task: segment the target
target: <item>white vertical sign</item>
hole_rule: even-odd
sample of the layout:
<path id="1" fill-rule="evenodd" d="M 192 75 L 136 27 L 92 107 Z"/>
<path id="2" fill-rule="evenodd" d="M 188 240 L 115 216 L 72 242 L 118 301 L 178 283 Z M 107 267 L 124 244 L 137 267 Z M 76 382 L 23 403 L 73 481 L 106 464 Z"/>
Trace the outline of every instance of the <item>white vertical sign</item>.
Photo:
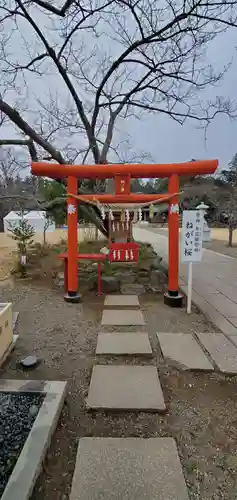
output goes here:
<path id="1" fill-rule="evenodd" d="M 192 262 L 200 262 L 202 258 L 202 247 L 203 225 L 203 215 L 200 210 L 189 210 L 183 211 L 182 228 L 182 254 L 181 258 L 182 262 L 189 262 L 188 277 L 188 285 L 187 308 L 187 313 L 190 314 L 191 312 L 192 283 Z"/>
<path id="2" fill-rule="evenodd" d="M 181 258 L 182 262 L 200 262 L 202 258 L 202 246 L 203 224 L 203 217 L 199 210 L 187 210 L 183 212 L 182 227 L 182 254 Z"/>

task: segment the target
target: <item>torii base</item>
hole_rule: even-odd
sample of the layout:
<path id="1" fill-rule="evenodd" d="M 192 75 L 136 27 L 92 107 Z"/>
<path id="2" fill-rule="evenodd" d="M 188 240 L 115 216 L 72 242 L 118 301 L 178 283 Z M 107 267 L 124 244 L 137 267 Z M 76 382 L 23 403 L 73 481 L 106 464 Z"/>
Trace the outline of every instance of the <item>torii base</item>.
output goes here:
<path id="1" fill-rule="evenodd" d="M 71 295 L 70 293 L 66 293 L 65 295 L 64 293 L 64 300 L 69 303 L 75 303 L 73 304 L 80 303 L 81 303 L 82 299 L 82 298 L 81 294 L 76 293 L 76 294 Z"/>
<path id="2" fill-rule="evenodd" d="M 174 295 L 174 292 L 169 292 L 169 291 L 164 294 L 164 303 L 169 306 L 171 307 L 182 308 L 183 304 L 183 300 L 184 296 L 178 292 L 177 291 Z"/>

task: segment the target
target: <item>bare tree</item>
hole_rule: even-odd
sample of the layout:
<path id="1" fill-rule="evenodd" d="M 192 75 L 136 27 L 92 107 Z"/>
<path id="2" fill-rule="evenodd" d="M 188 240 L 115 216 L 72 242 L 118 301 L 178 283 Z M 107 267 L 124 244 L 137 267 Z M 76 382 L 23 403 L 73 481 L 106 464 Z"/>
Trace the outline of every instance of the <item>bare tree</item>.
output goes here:
<path id="1" fill-rule="evenodd" d="M 237 26 L 237 0 L 83 0 L 66 0 L 60 9 L 56 1 L 38 0 L 2 0 L 0 8 L 0 59 L 1 69 L 0 92 L 0 111 L 16 128 L 25 140 L 37 145 L 38 158 L 49 158 L 62 164 L 70 161 L 104 163 L 117 160 L 119 153 L 119 139 L 121 132 L 132 117 L 141 118 L 144 113 L 158 113 L 167 115 L 182 124 L 188 119 L 192 119 L 205 126 L 220 112 L 234 117 L 237 109 L 229 100 L 218 94 L 213 101 L 206 102 L 201 97 L 202 90 L 218 84 L 228 67 L 224 67 L 221 72 L 216 72 L 209 62 L 206 53 L 208 47 L 218 35 L 229 28 Z"/>
<path id="2" fill-rule="evenodd" d="M 228 246 L 232 247 L 233 243 L 233 233 L 237 228 L 237 155 L 236 153 L 230 162 L 227 169 L 223 169 L 220 174 L 220 179 L 222 182 L 225 193 L 225 197 L 221 204 L 220 210 L 225 214 L 228 225 L 229 232 L 228 237 Z"/>
<path id="3" fill-rule="evenodd" d="M 27 167 L 27 159 L 23 156 L 21 151 L 17 152 L 12 149 L 14 148 L 5 148 L 1 146 L 1 143 L 8 141 L 0 141 L 0 181 L 5 190 L 5 194 L 10 194 L 9 189 L 13 179 L 19 174 L 23 173 L 23 172 Z"/>

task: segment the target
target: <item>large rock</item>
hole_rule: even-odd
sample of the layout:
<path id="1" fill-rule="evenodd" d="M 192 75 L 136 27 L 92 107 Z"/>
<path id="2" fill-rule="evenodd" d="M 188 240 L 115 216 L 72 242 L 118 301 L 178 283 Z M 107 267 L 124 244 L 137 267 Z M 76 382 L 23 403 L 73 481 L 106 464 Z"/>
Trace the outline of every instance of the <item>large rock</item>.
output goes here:
<path id="1" fill-rule="evenodd" d="M 166 276 L 168 276 L 168 267 L 166 263 L 165 263 L 163 259 L 161 263 L 160 262 L 160 267 L 159 269 L 163 271 Z"/>
<path id="2" fill-rule="evenodd" d="M 150 278 L 148 274 L 144 275 L 139 275 L 137 279 L 137 283 L 144 285 L 148 285 L 150 282 Z"/>
<path id="3" fill-rule="evenodd" d="M 58 272 L 56 275 L 54 282 L 54 285 L 58 287 L 64 287 L 64 272 Z"/>
<path id="4" fill-rule="evenodd" d="M 145 260 L 139 263 L 139 267 L 138 268 L 140 272 L 143 271 L 149 271 L 151 268 L 154 260 L 151 258 L 147 259 L 145 259 Z"/>
<path id="5" fill-rule="evenodd" d="M 162 259 L 163 258 L 157 255 L 151 265 L 151 269 L 154 270 L 159 270 L 160 268 L 160 266 Z"/>
<path id="6" fill-rule="evenodd" d="M 127 269 L 124 269 L 124 271 L 119 271 L 114 274 L 114 277 L 121 283 L 126 284 L 130 284 L 134 283 L 136 276 L 133 272 L 129 272 Z"/>
<path id="7" fill-rule="evenodd" d="M 112 293 L 116 292 L 120 290 L 120 284 L 118 279 L 114 276 L 102 276 L 101 280 L 101 284 L 103 293 Z"/>
<path id="8" fill-rule="evenodd" d="M 86 290 L 96 290 L 97 288 L 97 283 L 98 279 L 97 276 L 89 275 L 86 277 L 79 277 L 79 288 L 82 287 Z"/>
<path id="9" fill-rule="evenodd" d="M 167 283 L 167 277 L 163 270 L 159 269 L 161 270 L 156 269 L 158 270 L 152 270 L 150 274 L 150 280 L 149 285 L 151 290 L 157 292 L 163 292 Z"/>
<path id="10" fill-rule="evenodd" d="M 134 294 L 139 295 L 145 293 L 145 288 L 143 284 L 136 283 L 134 284 L 129 284 L 131 285 L 126 284 L 121 286 L 121 293 L 126 295 L 127 294 Z"/>

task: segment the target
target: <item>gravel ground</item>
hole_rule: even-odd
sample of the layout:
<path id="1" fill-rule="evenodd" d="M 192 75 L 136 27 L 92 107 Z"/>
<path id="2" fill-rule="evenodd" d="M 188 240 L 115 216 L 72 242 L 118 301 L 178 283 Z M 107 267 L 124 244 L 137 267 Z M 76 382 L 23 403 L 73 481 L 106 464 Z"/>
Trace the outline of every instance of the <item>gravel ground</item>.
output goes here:
<path id="1" fill-rule="evenodd" d="M 9 361 L 0 372 L 2 378 L 60 379 L 69 381 L 69 391 L 65 405 L 42 471 L 32 495 L 32 500 L 68 500 L 79 437 L 84 436 L 145 437 L 172 436 L 176 439 L 183 468 L 190 494 L 190 500 L 236 500 L 237 448 L 237 398 L 236 387 L 237 377 L 226 377 L 216 373 L 212 374 L 180 372 L 165 364 L 161 357 L 155 335 L 155 331 L 190 332 L 214 331 L 213 326 L 208 323 L 198 311 L 189 316 L 182 310 L 171 309 L 163 304 L 163 298 L 150 295 L 140 299 L 150 337 L 156 356 L 149 362 L 158 366 L 160 378 L 168 410 L 166 414 L 127 413 L 111 414 L 101 412 L 87 413 L 85 404 L 92 368 L 95 363 L 94 355 L 104 299 L 89 295 L 84 298 L 83 305 L 72 305 L 64 303 L 61 293 L 27 284 L 11 290 L 0 290 L 1 300 L 11 300 L 14 304 L 14 309 L 20 311 L 19 331 L 20 337 L 16 348 Z M 35 371 L 23 372 L 16 368 L 16 362 L 22 357 L 33 353 L 41 357 L 42 362 Z M 126 357 L 117 361 L 112 358 L 101 359 L 102 363 L 129 362 L 144 363 L 140 357 L 129 361 Z"/>
<path id="2" fill-rule="evenodd" d="M 0 393 L 0 498 L 2 495 L 5 487 L 23 447 L 43 401 L 44 395 L 8 393 Z"/>

